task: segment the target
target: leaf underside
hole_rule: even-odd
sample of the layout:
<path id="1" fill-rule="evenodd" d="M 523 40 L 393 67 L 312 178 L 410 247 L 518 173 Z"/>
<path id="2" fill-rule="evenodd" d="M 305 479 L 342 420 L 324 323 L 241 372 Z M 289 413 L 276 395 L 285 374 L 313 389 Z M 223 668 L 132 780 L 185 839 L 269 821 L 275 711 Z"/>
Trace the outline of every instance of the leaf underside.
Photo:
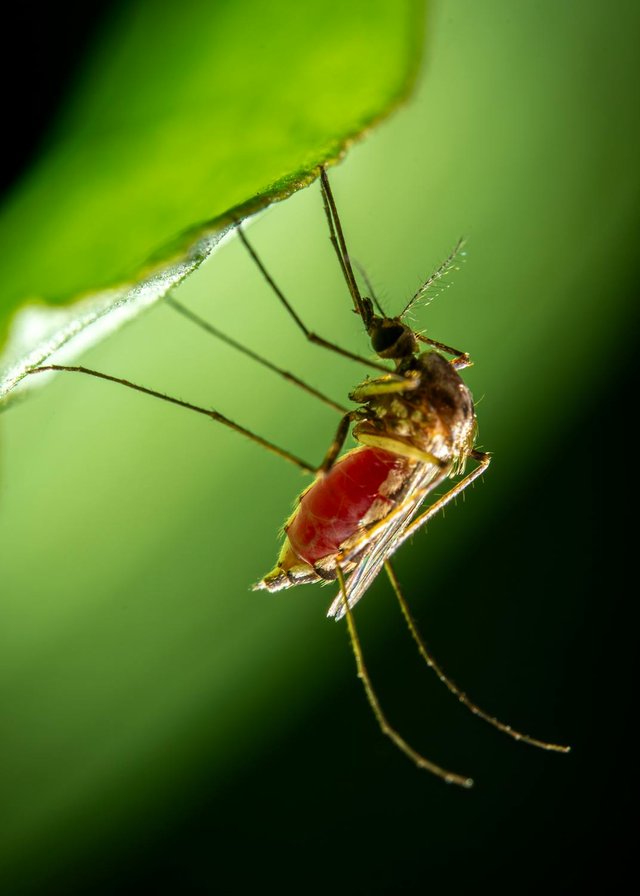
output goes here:
<path id="1" fill-rule="evenodd" d="M 79 74 L 77 84 L 35 166 L 10 195 L 0 215 L 0 242 L 3 246 L 0 303 L 0 345 L 6 344 L 10 324 L 20 309 L 28 310 L 15 324 L 0 365 L 0 397 L 11 389 L 29 367 L 38 363 L 92 325 L 91 341 L 159 298 L 194 269 L 207 256 L 230 225 L 309 184 L 317 175 L 317 165 L 337 160 L 348 144 L 407 95 L 414 81 L 423 29 L 424 4 L 419 0 L 370 0 L 345 6 L 333 0 L 324 4 L 321 17 L 290 2 L 226 4 L 187 0 L 178 5 L 142 0 L 118 12 Z M 55 317 L 45 313 L 53 307 L 65 309 Z"/>

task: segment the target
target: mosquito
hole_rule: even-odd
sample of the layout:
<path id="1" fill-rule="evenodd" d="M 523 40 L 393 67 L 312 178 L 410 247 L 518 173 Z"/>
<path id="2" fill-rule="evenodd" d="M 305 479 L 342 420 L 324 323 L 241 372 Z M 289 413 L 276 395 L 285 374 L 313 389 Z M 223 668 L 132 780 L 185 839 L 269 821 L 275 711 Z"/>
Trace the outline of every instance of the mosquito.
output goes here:
<path id="1" fill-rule="evenodd" d="M 378 360 L 362 357 L 310 331 L 268 271 L 238 221 L 236 234 L 282 306 L 309 342 L 376 371 L 348 395 L 355 408 L 345 408 L 310 385 L 217 329 L 169 295 L 166 301 L 175 310 L 214 336 L 341 413 L 336 433 L 320 465 L 313 465 L 212 409 L 201 407 L 118 377 L 80 366 L 50 364 L 31 369 L 30 374 L 52 371 L 76 372 L 106 380 L 201 414 L 241 434 L 315 478 L 296 500 L 294 511 L 284 525 L 284 540 L 275 567 L 254 586 L 254 590 L 278 591 L 303 584 L 336 582 L 339 590 L 327 613 L 337 621 L 345 617 L 358 675 L 379 728 L 415 765 L 450 783 L 470 788 L 472 779 L 443 768 L 414 749 L 389 722 L 381 706 L 365 663 L 352 609 L 384 568 L 411 634 L 424 661 L 464 706 L 477 716 L 512 738 L 549 751 L 565 753 L 571 748 L 537 739 L 512 728 L 478 707 L 447 675 L 431 654 L 416 625 L 390 559 L 398 549 L 488 469 L 491 455 L 475 447 L 477 424 L 473 399 L 459 372 L 472 364 L 469 355 L 413 329 L 405 320 L 410 310 L 421 303 L 435 284 L 455 267 L 463 245 L 460 240 L 446 259 L 417 290 L 397 317 L 386 315 L 364 271 L 360 271 L 370 295 L 361 293 L 347 246 L 327 172 L 323 166 L 318 171 L 329 236 L 356 313 L 361 320 Z M 457 480 L 441 497 L 427 502 L 437 489 L 453 479 Z M 350 432 L 358 447 L 341 454 Z M 466 473 L 467 462 L 475 465 Z"/>

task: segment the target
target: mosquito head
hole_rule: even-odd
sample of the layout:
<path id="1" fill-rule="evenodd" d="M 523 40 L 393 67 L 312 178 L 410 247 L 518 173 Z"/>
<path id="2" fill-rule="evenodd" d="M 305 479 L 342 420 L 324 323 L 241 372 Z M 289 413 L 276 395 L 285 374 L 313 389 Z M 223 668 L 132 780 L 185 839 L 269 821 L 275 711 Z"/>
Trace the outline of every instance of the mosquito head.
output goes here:
<path id="1" fill-rule="evenodd" d="M 418 349 L 418 342 L 413 330 L 398 318 L 391 318 L 374 314 L 371 300 L 364 299 L 365 306 L 368 312 L 365 316 L 365 324 L 374 351 L 383 359 L 401 360 L 417 353 Z"/>

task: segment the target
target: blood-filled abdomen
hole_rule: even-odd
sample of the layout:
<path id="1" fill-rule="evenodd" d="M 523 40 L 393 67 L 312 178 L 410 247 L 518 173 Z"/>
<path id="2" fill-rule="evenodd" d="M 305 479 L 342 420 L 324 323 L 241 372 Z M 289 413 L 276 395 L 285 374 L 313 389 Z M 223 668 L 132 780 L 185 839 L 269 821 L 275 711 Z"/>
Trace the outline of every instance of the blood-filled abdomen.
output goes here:
<path id="1" fill-rule="evenodd" d="M 286 530 L 290 546 L 298 557 L 310 564 L 337 552 L 343 544 L 365 524 L 384 517 L 393 507 L 393 497 L 405 475 L 406 461 L 399 456 L 377 448 L 361 447 L 353 450 L 338 461 L 325 476 L 318 478 L 302 496 L 298 507 Z"/>

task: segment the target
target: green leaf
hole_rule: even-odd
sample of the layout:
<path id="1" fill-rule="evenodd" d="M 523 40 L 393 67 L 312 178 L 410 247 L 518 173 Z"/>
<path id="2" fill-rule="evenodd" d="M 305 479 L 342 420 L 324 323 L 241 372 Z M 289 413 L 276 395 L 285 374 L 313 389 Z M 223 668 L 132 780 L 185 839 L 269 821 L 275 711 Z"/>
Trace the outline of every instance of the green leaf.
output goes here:
<path id="1" fill-rule="evenodd" d="M 10 319 L 28 300 L 31 310 L 17 328 L 0 377 L 0 397 L 29 366 L 38 362 L 90 324 L 103 321 L 92 339 L 152 302 L 192 271 L 210 252 L 229 223 L 289 195 L 315 178 L 318 164 L 336 159 L 351 141 L 392 108 L 409 91 L 416 70 L 422 32 L 422 0 L 369 0 L 347 4 L 327 0 L 320 13 L 290 0 L 215 3 L 210 0 L 185 0 L 178 4 L 141 0 L 122 9 L 88 63 L 38 163 L 9 197 L 0 217 L 0 243 L 4 249 L 0 273 L 0 346 L 5 340 Z M 81 295 L 93 297 L 61 315 L 42 318 L 43 308 L 64 305 Z"/>

